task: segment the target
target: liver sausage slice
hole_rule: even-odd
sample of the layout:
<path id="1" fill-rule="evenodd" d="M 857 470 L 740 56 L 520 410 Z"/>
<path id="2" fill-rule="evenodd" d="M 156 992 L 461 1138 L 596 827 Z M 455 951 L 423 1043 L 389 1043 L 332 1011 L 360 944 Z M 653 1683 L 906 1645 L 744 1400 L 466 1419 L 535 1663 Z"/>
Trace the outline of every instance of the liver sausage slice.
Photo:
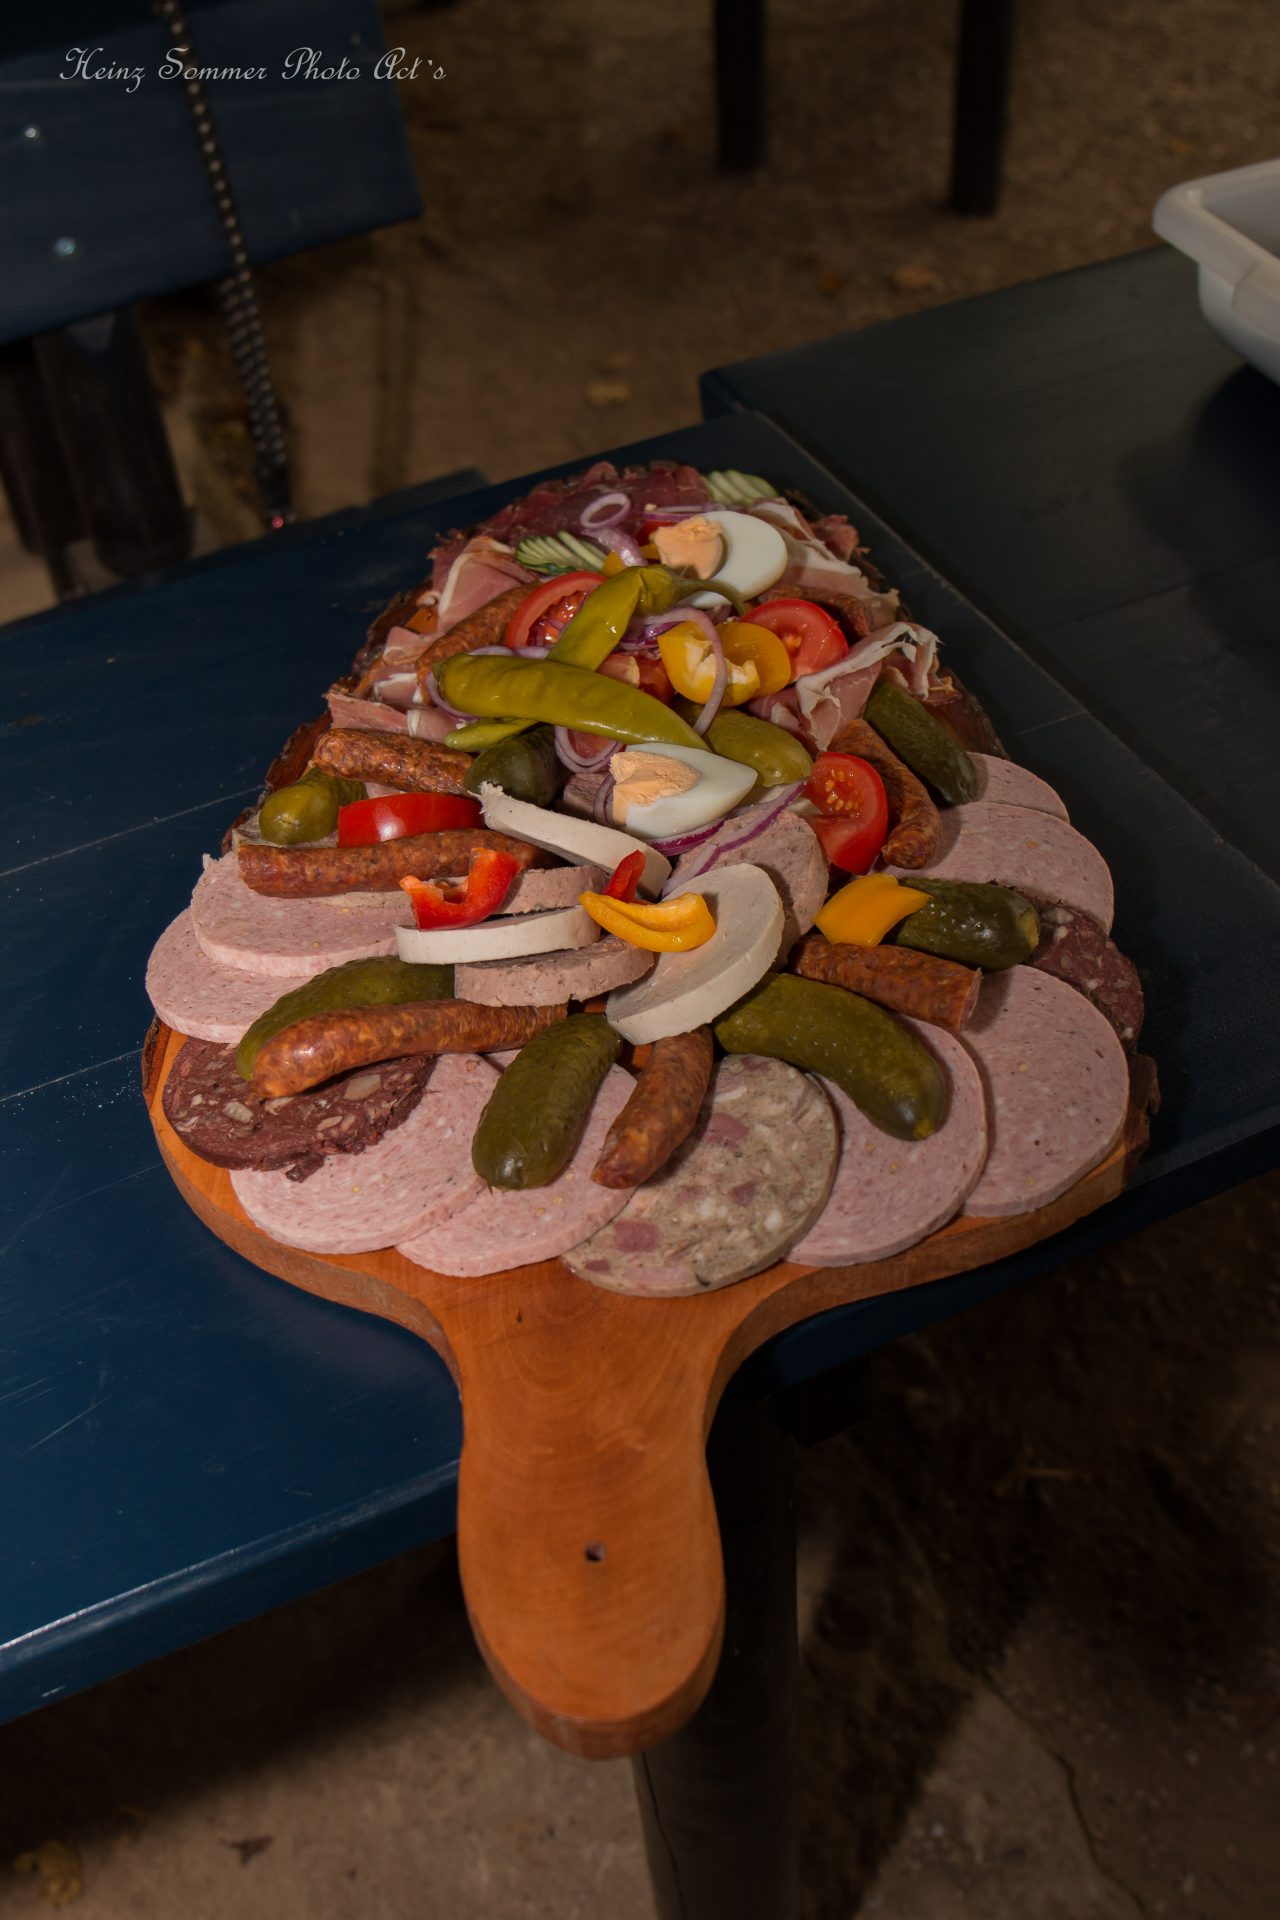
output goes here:
<path id="1" fill-rule="evenodd" d="M 504 960 L 460 964 L 455 967 L 455 997 L 491 1006 L 524 1005 L 558 1005 L 567 1000 L 585 1001 L 645 977 L 652 969 L 657 956 L 612 936 L 604 936 L 586 947 Z"/>
<path id="2" fill-rule="evenodd" d="M 976 1061 L 987 1094 L 989 1145 L 987 1161 L 965 1203 L 966 1215 L 1007 1216 L 1034 1210 L 1056 1199 L 1106 1156 L 1121 1132 L 1128 1104 L 1129 1072 L 1124 1050 L 1107 1019 L 1065 982 L 1024 965 L 985 977 L 977 1009 L 961 1040 Z"/>
<path id="3" fill-rule="evenodd" d="M 234 852 L 206 866 L 191 901 L 192 924 L 203 953 L 219 964 L 297 982 L 327 968 L 357 958 L 395 952 L 394 927 L 412 924 L 412 913 L 404 892 L 350 893 L 321 899 L 273 897 L 254 892 L 243 882 Z"/>
<path id="4" fill-rule="evenodd" d="M 841 1138 L 839 1160 L 829 1200 L 812 1229 L 791 1248 L 790 1259 L 818 1266 L 855 1264 L 892 1257 L 939 1228 L 957 1213 L 980 1173 L 987 1151 L 986 1103 L 981 1080 L 972 1058 L 958 1039 L 920 1021 L 903 1021 L 940 1060 L 951 1084 L 948 1108 L 943 1124 L 926 1141 L 900 1142 L 873 1125 L 833 1082 L 822 1082 L 836 1110 Z"/>
<path id="5" fill-rule="evenodd" d="M 784 906 L 784 923 L 779 955 L 783 958 L 802 935 L 810 931 L 825 900 L 829 882 L 829 865 L 813 828 L 798 814 L 788 808 L 753 838 L 748 838 L 753 810 L 728 819 L 712 838 L 679 859 L 665 893 L 669 893 L 682 883 L 730 865 L 748 863 L 762 868 L 772 878 Z"/>
<path id="6" fill-rule="evenodd" d="M 1098 850 L 1068 823 L 1036 808 L 982 800 L 942 810 L 938 854 L 922 873 L 931 877 L 1000 884 L 1016 889 L 1026 887 L 1091 915 L 1108 932 L 1115 908 L 1111 874 Z M 901 868 L 889 869 L 910 884 L 912 872 Z"/>
<path id="7" fill-rule="evenodd" d="M 602 1188 L 589 1177 L 610 1126 L 630 1096 L 633 1084 L 630 1074 L 614 1066 L 602 1083 L 578 1148 L 562 1173 L 546 1186 L 520 1190 L 482 1189 L 476 1198 L 442 1222 L 398 1243 L 401 1254 L 423 1266 L 450 1276 L 477 1277 L 560 1256 L 613 1216 L 627 1202 L 627 1191 Z"/>
<path id="8" fill-rule="evenodd" d="M 280 1172 L 233 1172 L 232 1185 L 250 1220 L 278 1240 L 313 1252 L 336 1254 L 388 1247 L 443 1220 L 477 1196 L 483 1185 L 471 1164 L 471 1142 L 480 1115 L 499 1077 L 495 1069 L 478 1054 L 441 1055 L 433 1064 L 426 1091 L 406 1120 L 362 1152 L 332 1156 L 303 1183 Z"/>
<path id="9" fill-rule="evenodd" d="M 824 1207 L 839 1152 L 834 1112 L 819 1082 L 780 1061 L 744 1054 L 722 1061 L 715 1070 L 696 1128 L 660 1173 L 630 1193 L 622 1213 L 566 1255 L 568 1265 L 582 1278 L 607 1290 L 650 1296 L 695 1294 L 736 1282 L 769 1266 L 809 1230 Z"/>
<path id="10" fill-rule="evenodd" d="M 209 959 L 197 942 L 189 908 L 172 921 L 152 951 L 146 972 L 146 989 L 157 1015 L 172 1029 L 190 1037 L 227 1044 L 237 1044 L 247 1027 L 273 1004 L 288 984 L 277 976 L 227 967 Z"/>
<path id="11" fill-rule="evenodd" d="M 1065 821 L 1069 818 L 1067 808 L 1055 790 L 1032 772 L 1011 760 L 984 753 L 971 752 L 970 757 L 979 774 L 980 786 L 976 799 L 997 803 L 1018 805 L 1051 814 Z"/>

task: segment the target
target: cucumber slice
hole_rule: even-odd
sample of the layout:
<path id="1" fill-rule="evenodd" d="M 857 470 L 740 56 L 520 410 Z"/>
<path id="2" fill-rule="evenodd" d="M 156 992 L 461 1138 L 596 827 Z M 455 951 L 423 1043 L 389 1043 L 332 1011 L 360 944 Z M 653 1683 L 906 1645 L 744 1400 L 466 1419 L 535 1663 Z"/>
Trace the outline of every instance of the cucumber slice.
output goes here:
<path id="1" fill-rule="evenodd" d="M 580 570 L 584 567 L 594 570 L 600 569 L 605 557 L 604 551 L 573 535 L 566 533 L 552 536 L 531 536 L 517 543 L 515 551 L 518 562 L 530 570 L 550 577 L 556 574 Z"/>
<path id="2" fill-rule="evenodd" d="M 718 470 L 706 476 L 708 490 L 717 501 L 730 506 L 748 505 L 760 498 L 776 496 L 777 489 L 763 477 L 732 470 Z"/>

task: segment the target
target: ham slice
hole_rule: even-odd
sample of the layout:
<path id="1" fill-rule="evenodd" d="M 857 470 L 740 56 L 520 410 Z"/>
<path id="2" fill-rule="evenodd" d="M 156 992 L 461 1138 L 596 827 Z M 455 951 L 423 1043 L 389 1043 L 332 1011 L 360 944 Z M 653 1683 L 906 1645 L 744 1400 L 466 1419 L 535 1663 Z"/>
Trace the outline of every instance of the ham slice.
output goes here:
<path id="1" fill-rule="evenodd" d="M 516 561 L 512 548 L 486 534 L 478 534 L 469 540 L 453 560 L 439 595 L 436 628 L 432 638 L 439 638 L 454 626 L 515 584 L 534 581 L 535 576 Z"/>

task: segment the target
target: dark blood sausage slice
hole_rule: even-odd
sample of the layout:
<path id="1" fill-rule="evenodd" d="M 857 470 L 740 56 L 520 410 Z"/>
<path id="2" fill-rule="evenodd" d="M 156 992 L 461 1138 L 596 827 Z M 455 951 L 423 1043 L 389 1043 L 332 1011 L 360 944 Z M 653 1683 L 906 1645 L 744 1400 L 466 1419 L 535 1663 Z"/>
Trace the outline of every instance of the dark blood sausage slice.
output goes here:
<path id="1" fill-rule="evenodd" d="M 656 1041 L 624 1110 L 612 1124 L 591 1177 L 599 1184 L 611 1188 L 636 1188 L 662 1168 L 691 1132 L 698 1118 L 714 1061 L 711 1031 L 705 1027 Z"/>
<path id="2" fill-rule="evenodd" d="M 848 723 L 832 742 L 832 750 L 855 754 L 872 764 L 884 784 L 892 826 L 882 848 L 885 861 L 911 870 L 927 866 L 936 851 L 940 829 L 939 812 L 919 778 L 904 764 L 869 723 L 860 719 Z"/>
<path id="3" fill-rule="evenodd" d="M 547 856 L 523 840 L 482 828 L 465 828 L 405 836 L 371 846 L 341 847 L 281 847 L 241 841 L 236 852 L 241 879 L 256 893 L 278 897 L 312 898 L 360 892 L 396 892 L 403 877 L 429 878 L 465 874 L 472 852 L 485 848 L 511 853 L 522 869 L 547 863 Z"/>
<path id="4" fill-rule="evenodd" d="M 336 728 L 319 735 L 313 753 L 314 764 L 336 774 L 359 780 L 370 780 L 404 790 L 461 793 L 472 756 L 430 741 L 378 730 Z"/>
<path id="5" fill-rule="evenodd" d="M 233 1048 L 189 1039 L 180 1050 L 164 1088 L 163 1107 L 168 1121 L 184 1144 L 213 1164 L 236 1170 L 295 1169 L 300 1176 L 315 1170 L 328 1155 L 358 1153 L 379 1140 L 414 1110 L 428 1081 L 432 1063 L 429 1057 L 402 1058 L 344 1075 L 321 1088 L 291 1098 L 261 1102 L 253 1096 L 236 1067 Z"/>
<path id="6" fill-rule="evenodd" d="M 445 660 L 458 654 L 486 646 L 502 644 L 511 616 L 532 591 L 531 583 L 523 582 L 513 586 L 465 617 L 427 647 L 417 663 L 419 686 L 425 689 L 429 674 Z"/>
<path id="7" fill-rule="evenodd" d="M 859 993 L 896 1013 L 925 1021 L 954 1033 L 964 1028 L 976 1005 L 982 977 L 980 972 L 943 958 L 905 948 L 833 943 L 817 932 L 807 937 L 791 955 L 790 968 L 801 977 L 822 981 Z"/>
<path id="8" fill-rule="evenodd" d="M 934 717 L 965 749 L 1007 759 L 1008 754 L 984 708 L 975 696 L 949 672 L 942 676 L 939 686 L 930 689 L 922 702 Z"/>
<path id="9" fill-rule="evenodd" d="M 301 1092 L 347 1070 L 406 1055 L 491 1051 L 522 1046 L 536 1033 L 566 1017 L 568 1007 L 489 1007 L 458 1000 L 436 1000 L 336 1011 L 308 1016 L 276 1034 L 261 1047 L 254 1065 L 252 1087 L 258 1096 L 276 1097 Z"/>
<path id="10" fill-rule="evenodd" d="M 1110 1022 L 1125 1047 L 1132 1050 L 1142 1029 L 1145 1009 L 1142 985 L 1134 965 L 1113 943 L 1096 920 L 1080 910 L 1028 894 L 1038 912 L 1042 929 L 1040 944 L 1028 964 L 1067 982 L 1085 996 Z"/>

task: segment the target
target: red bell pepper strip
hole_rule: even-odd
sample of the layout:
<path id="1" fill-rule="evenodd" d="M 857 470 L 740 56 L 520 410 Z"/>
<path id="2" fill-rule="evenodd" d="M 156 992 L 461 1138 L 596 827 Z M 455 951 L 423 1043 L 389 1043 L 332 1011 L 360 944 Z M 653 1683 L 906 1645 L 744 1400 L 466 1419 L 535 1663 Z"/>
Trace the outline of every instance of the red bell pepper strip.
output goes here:
<path id="1" fill-rule="evenodd" d="M 644 871 L 645 857 L 643 851 L 637 850 L 625 856 L 618 864 L 604 890 L 604 896 L 626 902 L 635 901 L 638 885 Z"/>
<path id="2" fill-rule="evenodd" d="M 482 816 L 478 801 L 463 795 L 423 792 L 388 795 L 351 803 L 340 808 L 337 829 L 339 846 L 369 845 L 417 833 L 479 826 Z"/>
<path id="3" fill-rule="evenodd" d="M 441 883 L 408 877 L 399 881 L 412 903 L 416 926 L 422 930 L 475 925 L 493 915 L 501 905 L 521 867 L 515 856 L 502 851 L 481 848 L 472 854 L 465 880 Z"/>

